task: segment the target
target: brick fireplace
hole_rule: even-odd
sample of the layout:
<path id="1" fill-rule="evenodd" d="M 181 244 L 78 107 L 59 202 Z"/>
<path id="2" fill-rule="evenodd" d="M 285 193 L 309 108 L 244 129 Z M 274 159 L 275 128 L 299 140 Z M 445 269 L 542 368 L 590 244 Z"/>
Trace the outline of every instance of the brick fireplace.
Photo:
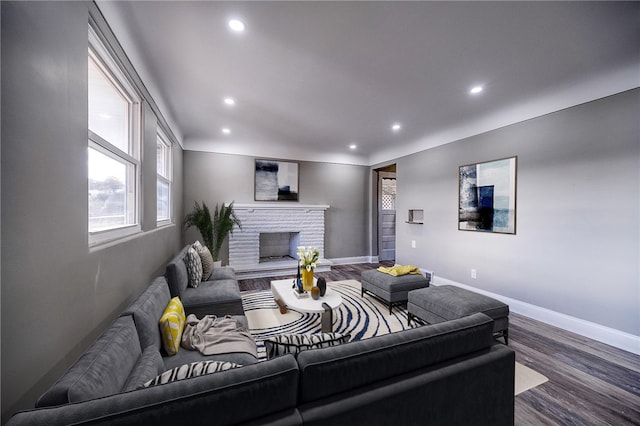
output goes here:
<path id="1" fill-rule="evenodd" d="M 229 265 L 234 268 L 239 278 L 250 278 L 294 274 L 297 269 L 297 259 L 294 251 L 297 246 L 314 246 L 320 251 L 320 264 L 316 271 L 330 271 L 331 263 L 324 258 L 325 210 L 329 209 L 329 205 L 311 205 L 284 203 L 270 203 L 242 204 L 234 203 L 234 210 L 242 225 L 242 231 L 234 229 L 234 233 L 229 236 Z"/>

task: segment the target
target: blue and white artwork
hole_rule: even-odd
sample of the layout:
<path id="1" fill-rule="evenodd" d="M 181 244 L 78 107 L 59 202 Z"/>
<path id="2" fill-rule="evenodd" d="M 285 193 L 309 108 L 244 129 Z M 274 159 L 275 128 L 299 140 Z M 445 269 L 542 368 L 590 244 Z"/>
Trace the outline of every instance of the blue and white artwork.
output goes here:
<path id="1" fill-rule="evenodd" d="M 505 159 L 468 165 L 459 167 L 459 230 L 468 230 L 499 233 L 515 234 L 516 224 L 516 174 L 517 156 Z"/>
<path id="2" fill-rule="evenodd" d="M 255 201 L 298 201 L 298 163 L 273 160 L 268 160 L 256 159 L 255 164 Z"/>

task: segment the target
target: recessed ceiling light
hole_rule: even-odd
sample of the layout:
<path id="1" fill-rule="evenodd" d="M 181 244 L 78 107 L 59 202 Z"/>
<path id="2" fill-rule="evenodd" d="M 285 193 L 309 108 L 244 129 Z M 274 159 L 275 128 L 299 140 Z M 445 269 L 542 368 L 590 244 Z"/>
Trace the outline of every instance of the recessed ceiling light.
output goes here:
<path id="1" fill-rule="evenodd" d="M 235 32 L 241 32 L 245 31 L 246 27 L 246 25 L 241 21 L 237 19 L 230 19 L 228 23 L 229 28 Z"/>
<path id="2" fill-rule="evenodd" d="M 222 128 L 221 130 L 223 134 L 227 134 L 227 135 L 231 133 L 231 130 L 230 129 L 225 127 L 226 128 Z"/>
<path id="3" fill-rule="evenodd" d="M 349 147 L 351 150 L 355 150 L 357 147 L 357 145 L 355 144 L 350 144 Z"/>
<path id="4" fill-rule="evenodd" d="M 478 94 L 482 92 L 483 90 L 483 86 L 475 86 L 471 88 L 469 92 L 471 93 L 469 94 Z"/>
<path id="5" fill-rule="evenodd" d="M 396 132 L 400 131 L 402 127 L 401 124 L 397 122 L 392 124 L 391 129 L 392 131 Z"/>
<path id="6" fill-rule="evenodd" d="M 230 97 L 226 97 L 224 100 L 224 103 L 227 105 L 231 106 L 235 105 L 235 99 Z"/>

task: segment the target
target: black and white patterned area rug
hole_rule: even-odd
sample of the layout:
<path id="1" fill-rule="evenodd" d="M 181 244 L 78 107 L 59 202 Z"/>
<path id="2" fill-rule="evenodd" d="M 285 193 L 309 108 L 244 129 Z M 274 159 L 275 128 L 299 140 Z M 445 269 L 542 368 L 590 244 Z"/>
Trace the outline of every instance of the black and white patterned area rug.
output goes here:
<path id="1" fill-rule="evenodd" d="M 406 329 L 407 325 L 407 314 L 405 309 L 394 307 L 390 316 L 388 307 L 370 295 L 361 296 L 361 287 L 359 282 L 355 280 L 329 282 L 328 286 L 342 296 L 343 302 L 341 306 L 334 310 L 333 332 L 351 335 L 351 340 L 359 340 Z M 281 314 L 270 290 L 250 291 L 242 293 L 243 304 L 251 332 L 258 345 L 258 356 L 263 360 L 265 356 L 263 341 L 270 337 L 281 334 L 319 333 L 321 329 L 320 314 L 300 313 L 290 308 L 286 314 Z"/>
<path id="2" fill-rule="evenodd" d="M 370 295 L 361 296 L 361 283 L 355 280 L 328 282 L 328 286 L 343 297 L 343 304 L 334 311 L 333 332 L 351 335 L 351 340 L 359 340 L 407 329 L 407 313 L 405 307 L 393 307 L 391 315 L 387 306 Z M 320 314 L 301 313 L 289 308 L 286 314 L 281 314 L 270 290 L 244 291 L 241 295 L 250 330 L 257 344 L 259 360 L 267 359 L 263 341 L 270 337 L 282 334 L 319 333 L 321 329 Z M 515 395 L 548 381 L 546 377 L 521 364 L 516 361 Z M 417 326 L 412 322 L 411 326 Z"/>

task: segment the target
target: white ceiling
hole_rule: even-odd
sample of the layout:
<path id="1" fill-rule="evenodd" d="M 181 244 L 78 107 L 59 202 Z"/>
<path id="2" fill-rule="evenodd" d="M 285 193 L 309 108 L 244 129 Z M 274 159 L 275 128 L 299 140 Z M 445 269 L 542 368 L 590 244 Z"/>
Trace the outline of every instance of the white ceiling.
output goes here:
<path id="1" fill-rule="evenodd" d="M 570 106 L 640 86 L 640 2 L 319 2 L 101 1 L 97 3 L 142 78 L 187 149 L 291 159 L 371 165 Z M 248 25 L 243 35 L 229 32 L 226 21 L 237 16 Z M 474 84 L 484 84 L 484 93 L 472 97 L 467 90 Z M 225 96 L 233 96 L 237 103 L 232 109 L 222 102 Z M 392 133 L 389 126 L 396 120 L 404 125 L 400 132 Z M 231 128 L 231 135 L 222 134 L 221 127 Z M 348 149 L 350 143 L 358 144 L 355 152 Z"/>

